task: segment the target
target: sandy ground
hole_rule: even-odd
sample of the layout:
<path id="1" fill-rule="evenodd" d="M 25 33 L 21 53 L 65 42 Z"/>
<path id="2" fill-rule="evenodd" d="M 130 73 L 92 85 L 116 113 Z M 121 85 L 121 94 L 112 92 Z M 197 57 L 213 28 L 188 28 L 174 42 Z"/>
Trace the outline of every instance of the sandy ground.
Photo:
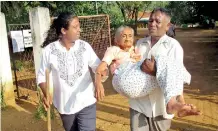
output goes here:
<path id="1" fill-rule="evenodd" d="M 192 75 L 192 81 L 191 85 L 185 87 L 185 98 L 187 103 L 192 103 L 196 105 L 204 114 L 200 116 L 196 116 L 180 118 L 175 117 L 172 123 L 170 131 L 218 131 L 218 30 L 188 29 L 179 29 L 175 32 L 177 32 L 176 38 L 181 44 L 184 50 L 184 63 L 188 70 Z M 111 82 L 111 77 L 105 84 L 106 95 L 105 99 L 97 104 L 97 131 L 129 131 L 129 108 L 127 99 L 118 94 L 112 89 Z M 46 131 L 46 124 L 47 124 L 45 120 L 37 120 L 34 116 L 37 106 L 38 102 L 38 98 L 36 92 L 20 88 L 21 95 L 22 94 L 30 93 L 29 99 L 25 100 L 17 101 L 17 105 L 7 107 L 6 109 L 1 112 L 2 131 Z M 52 131 L 63 131 L 62 124 L 58 115 L 57 114 L 55 118 L 52 122 Z M 140 36 L 136 38 L 143 37 L 146 31 L 140 29 L 139 32 Z"/>

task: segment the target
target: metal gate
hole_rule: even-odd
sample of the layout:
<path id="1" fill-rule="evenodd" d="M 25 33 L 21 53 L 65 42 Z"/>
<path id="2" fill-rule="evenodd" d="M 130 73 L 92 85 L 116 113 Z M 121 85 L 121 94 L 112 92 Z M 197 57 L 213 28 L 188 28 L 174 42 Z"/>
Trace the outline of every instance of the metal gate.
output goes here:
<path id="1" fill-rule="evenodd" d="M 92 47 L 96 53 L 99 57 L 100 58 L 104 57 L 103 56 L 105 51 L 106 51 L 107 47 L 111 46 L 111 40 L 110 27 L 110 23 L 109 16 L 107 15 L 94 15 L 92 16 L 79 16 L 80 23 L 82 32 L 81 33 L 81 39 L 86 41 L 91 44 Z"/>
<path id="2" fill-rule="evenodd" d="M 33 48 L 31 47 L 25 48 L 24 51 L 20 52 L 13 53 L 13 48 L 12 43 L 11 34 L 10 32 L 8 36 L 8 37 L 10 52 L 10 56 L 12 65 L 10 66 L 12 67 L 14 86 L 15 84 L 16 88 L 15 92 L 17 92 L 17 97 L 20 98 L 25 98 L 27 99 L 29 95 L 28 90 L 27 92 L 23 92 L 19 89 L 24 88 L 36 91 L 37 87 L 36 89 L 35 71 L 34 64 L 33 52 Z M 9 33 L 11 30 L 12 31 L 20 31 L 30 29 L 30 25 L 28 24 L 8 24 Z"/>

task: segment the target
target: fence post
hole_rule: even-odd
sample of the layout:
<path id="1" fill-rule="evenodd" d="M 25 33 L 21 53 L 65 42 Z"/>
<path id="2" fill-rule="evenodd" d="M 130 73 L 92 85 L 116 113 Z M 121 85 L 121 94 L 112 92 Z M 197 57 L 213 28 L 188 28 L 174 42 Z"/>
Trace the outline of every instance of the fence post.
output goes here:
<path id="1" fill-rule="evenodd" d="M 4 13 L 0 12 L 0 41 L 1 39 L 0 48 L 0 85 L 2 89 L 3 87 L 3 99 L 6 105 L 13 105 L 15 104 L 15 100 L 14 91 L 12 75 L 11 68 L 10 58 L 9 51 L 8 42 L 6 26 L 5 17 Z"/>
<path id="2" fill-rule="evenodd" d="M 34 61 L 35 67 L 35 71 L 36 75 L 38 71 L 39 70 L 41 57 L 42 49 L 40 46 L 41 46 L 43 42 L 45 37 L 45 33 L 46 33 L 50 25 L 50 22 L 51 20 L 48 8 L 41 7 L 38 7 L 31 9 L 29 12 L 30 25 L 31 29 L 33 44 Z"/>

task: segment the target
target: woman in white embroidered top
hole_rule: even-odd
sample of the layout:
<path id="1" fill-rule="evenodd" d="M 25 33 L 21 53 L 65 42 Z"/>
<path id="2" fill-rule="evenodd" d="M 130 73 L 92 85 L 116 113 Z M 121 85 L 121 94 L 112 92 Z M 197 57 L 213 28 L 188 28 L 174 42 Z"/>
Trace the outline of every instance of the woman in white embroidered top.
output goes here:
<path id="1" fill-rule="evenodd" d="M 70 13 L 65 12 L 60 14 L 53 22 L 49 30 L 46 38 L 42 45 L 43 51 L 40 68 L 38 72 L 37 78 L 37 82 L 41 89 L 45 97 L 43 97 L 43 101 L 45 108 L 49 107 L 52 102 L 57 109 L 60 114 L 64 127 L 66 131 L 73 131 L 86 130 L 95 131 L 96 125 L 96 99 L 94 95 L 94 86 L 89 70 L 89 66 L 94 71 L 101 62 L 95 53 L 92 48 L 88 43 L 84 41 L 79 39 L 80 33 L 80 25 L 78 17 Z M 52 73 L 53 91 L 53 100 L 49 99 L 49 100 L 46 99 L 45 78 L 45 73 L 46 67 L 50 69 Z"/>
<path id="2" fill-rule="evenodd" d="M 115 90 L 120 93 L 127 97 L 132 98 L 138 98 L 147 95 L 151 92 L 157 87 L 160 87 L 164 95 L 166 105 L 166 109 L 168 114 L 173 114 L 174 112 L 178 112 L 178 116 L 199 115 L 200 113 L 193 105 L 189 104 L 183 104 L 176 101 L 177 97 L 182 94 L 183 90 L 183 83 L 190 83 L 190 75 L 185 68 L 180 62 L 177 62 L 172 59 L 168 57 L 159 56 L 155 58 L 156 64 L 156 78 L 146 73 L 142 72 L 140 68 L 142 63 L 140 60 L 140 55 L 137 54 L 137 49 L 134 49 L 133 45 L 134 33 L 133 29 L 127 26 L 122 26 L 118 28 L 115 34 L 115 40 L 116 46 L 109 47 L 106 52 L 103 59 L 101 64 L 98 67 L 96 71 L 96 90 L 100 91 L 103 87 L 101 81 L 101 72 L 106 69 L 108 65 L 109 65 L 114 61 L 111 66 L 111 72 L 113 75 L 112 83 Z M 100 97 L 99 93 L 97 91 L 97 96 Z"/>

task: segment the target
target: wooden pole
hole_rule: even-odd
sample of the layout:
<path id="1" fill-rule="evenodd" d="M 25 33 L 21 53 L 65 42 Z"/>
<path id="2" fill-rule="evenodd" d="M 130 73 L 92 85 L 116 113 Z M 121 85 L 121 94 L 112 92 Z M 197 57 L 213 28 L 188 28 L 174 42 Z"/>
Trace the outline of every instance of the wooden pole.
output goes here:
<path id="1" fill-rule="evenodd" d="M 46 69 L 46 87 L 47 91 L 46 89 L 47 96 L 46 94 L 47 100 L 50 100 L 50 94 L 49 87 L 50 89 L 50 84 L 49 79 L 50 81 L 49 75 L 49 71 L 50 70 Z M 51 122 L 50 109 L 50 105 L 47 110 L 47 127 L 48 131 L 51 131 Z"/>

